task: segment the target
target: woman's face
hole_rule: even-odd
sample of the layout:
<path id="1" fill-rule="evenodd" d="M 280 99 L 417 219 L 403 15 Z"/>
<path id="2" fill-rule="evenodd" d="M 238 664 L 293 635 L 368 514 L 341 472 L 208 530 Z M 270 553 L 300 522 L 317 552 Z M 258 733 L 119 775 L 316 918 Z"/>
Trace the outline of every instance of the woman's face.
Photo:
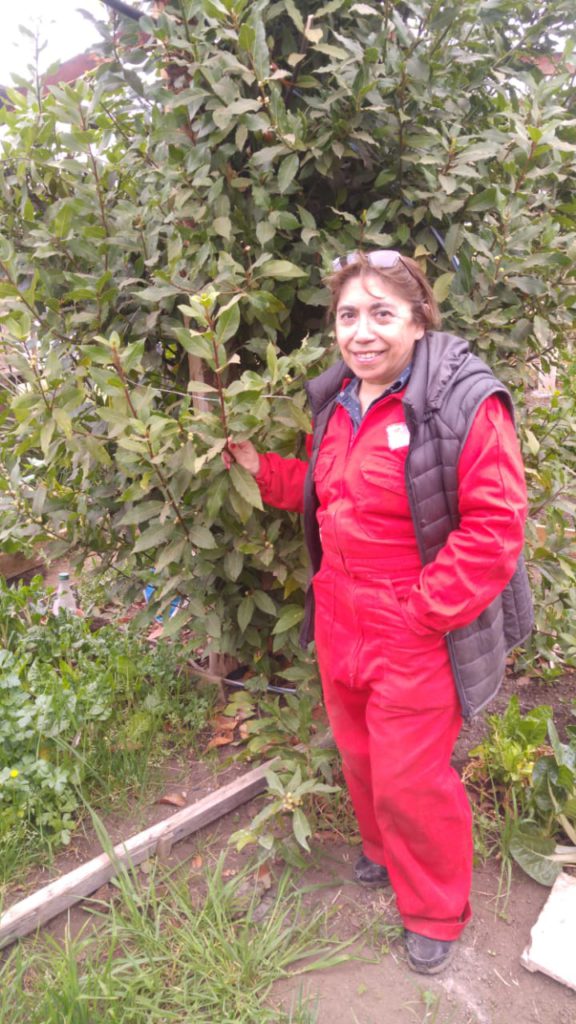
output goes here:
<path id="1" fill-rule="evenodd" d="M 425 327 L 413 320 L 411 306 L 392 292 L 378 275 L 367 274 L 350 278 L 342 289 L 336 310 L 336 338 L 343 360 L 360 380 L 385 388 L 393 384 L 411 360 L 415 344 L 425 334 Z"/>

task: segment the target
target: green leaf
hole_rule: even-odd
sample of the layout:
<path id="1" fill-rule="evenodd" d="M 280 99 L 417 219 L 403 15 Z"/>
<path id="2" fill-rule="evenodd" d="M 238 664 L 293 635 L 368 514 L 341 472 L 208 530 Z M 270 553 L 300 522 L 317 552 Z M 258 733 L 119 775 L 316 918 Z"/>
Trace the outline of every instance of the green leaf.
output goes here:
<path id="1" fill-rule="evenodd" d="M 284 5 L 287 13 L 300 33 L 303 33 L 304 29 L 304 22 L 301 14 L 294 2 L 294 0 L 284 0 Z"/>
<path id="2" fill-rule="evenodd" d="M 542 885 L 552 886 L 562 869 L 562 865 L 550 859 L 554 854 L 556 845 L 554 839 L 526 832 L 517 827 L 510 843 L 510 853 L 527 874 Z"/>
<path id="3" fill-rule="evenodd" d="M 272 616 L 276 616 L 277 610 L 275 604 L 268 594 L 260 590 L 253 591 L 253 601 L 257 608 L 261 611 Z"/>
<path id="4" fill-rule="evenodd" d="M 232 237 L 232 224 L 230 218 L 226 216 L 216 217 L 212 223 L 213 230 L 219 235 L 228 240 Z"/>
<path id="5" fill-rule="evenodd" d="M 245 596 L 238 607 L 237 618 L 238 624 L 241 631 L 244 632 L 250 623 L 252 619 L 255 607 L 254 602 L 250 596 Z"/>
<path id="6" fill-rule="evenodd" d="M 532 455 L 537 455 L 540 449 L 540 443 L 533 432 L 527 428 L 524 433 L 528 447 Z"/>
<path id="7" fill-rule="evenodd" d="M 466 210 L 473 212 L 484 211 L 496 207 L 497 191 L 493 185 L 492 187 L 485 189 L 467 201 L 466 206 Z"/>
<path id="8" fill-rule="evenodd" d="M 53 415 L 55 421 L 57 425 L 67 438 L 70 439 L 73 434 L 73 427 L 72 420 L 68 413 L 63 408 L 54 408 Z"/>
<path id="9" fill-rule="evenodd" d="M 217 337 L 220 342 L 224 342 L 235 336 L 238 330 L 240 323 L 240 311 L 237 303 L 221 311 L 217 319 L 215 331 Z"/>
<path id="10" fill-rule="evenodd" d="M 260 221 L 256 227 L 256 235 L 261 245 L 265 245 L 274 238 L 276 231 L 274 226 L 268 221 Z"/>
<path id="11" fill-rule="evenodd" d="M 244 557 L 242 553 L 233 548 L 225 553 L 223 565 L 225 573 L 231 581 L 236 581 L 242 572 L 244 561 Z"/>
<path id="12" fill-rule="evenodd" d="M 248 98 L 239 98 L 226 105 L 226 110 L 229 115 L 234 116 L 240 115 L 244 113 L 258 111 L 262 105 L 262 101 Z"/>
<path id="13" fill-rule="evenodd" d="M 148 550 L 153 547 L 157 547 L 173 536 L 174 528 L 173 523 L 159 525 L 155 525 L 145 530 L 138 538 L 133 548 L 134 553 Z"/>
<path id="14" fill-rule="evenodd" d="M 285 158 L 280 165 L 278 173 L 278 188 L 281 193 L 285 193 L 299 170 L 299 159 L 297 154 L 292 154 Z"/>
<path id="15" fill-rule="evenodd" d="M 546 294 L 547 288 L 546 282 L 542 279 L 531 276 L 518 275 L 520 276 L 511 276 L 507 278 L 507 283 L 513 287 L 517 288 L 524 293 L 533 296 L 538 296 Z"/>
<path id="16" fill-rule="evenodd" d="M 198 356 L 201 359 L 214 361 L 214 352 L 211 342 L 202 333 L 182 328 L 175 328 L 174 332 L 179 342 L 187 353 Z"/>
<path id="17" fill-rule="evenodd" d="M 151 500 L 147 501 L 143 501 L 125 512 L 118 522 L 118 525 L 139 525 L 158 515 L 166 506 L 164 501 L 158 500 Z"/>
<path id="18" fill-rule="evenodd" d="M 297 807 L 293 812 L 292 823 L 294 835 L 300 846 L 309 851 L 308 839 L 312 833 L 311 827 L 305 814 L 301 808 Z"/>
<path id="19" fill-rule="evenodd" d="M 200 394 L 217 392 L 218 389 L 204 381 L 198 380 L 190 380 L 187 385 L 187 392 Z"/>
<path id="20" fill-rule="evenodd" d="M 269 342 L 266 349 L 266 360 L 268 371 L 269 371 L 272 383 L 275 384 L 278 377 L 278 359 L 275 347 L 272 342 Z"/>
<path id="21" fill-rule="evenodd" d="M 229 474 L 230 480 L 234 488 L 242 498 L 250 505 L 258 509 L 263 510 L 263 505 L 259 489 L 254 477 L 247 470 L 235 463 L 233 463 L 230 469 Z"/>
<path id="22" fill-rule="evenodd" d="M 213 549 L 217 547 L 216 541 L 211 531 L 205 526 L 198 525 L 193 527 L 189 530 L 190 539 L 193 545 L 202 549 Z"/>
<path id="23" fill-rule="evenodd" d="M 452 281 L 455 275 L 451 272 L 448 272 L 441 275 L 434 281 L 433 288 L 433 293 L 435 298 L 438 303 L 443 303 L 450 293 Z"/>
<path id="24" fill-rule="evenodd" d="M 156 573 L 160 573 L 169 565 L 173 563 L 179 565 L 185 552 L 190 546 L 187 538 L 179 538 L 168 545 L 161 550 L 159 555 L 155 562 L 154 566 Z"/>
<path id="25" fill-rule="evenodd" d="M 240 48 L 245 50 L 250 53 L 252 52 L 254 46 L 255 36 L 255 31 L 253 27 L 247 23 L 241 25 L 238 35 L 238 40 Z"/>
<path id="26" fill-rule="evenodd" d="M 290 604 L 284 608 L 272 632 L 275 636 L 291 629 L 303 619 L 304 615 L 304 610 L 301 606 Z"/>
<path id="27" fill-rule="evenodd" d="M 307 276 L 307 272 L 288 260 L 275 260 L 273 259 L 266 262 L 260 269 L 262 276 L 269 277 L 280 280 L 285 280 Z"/>
<path id="28" fill-rule="evenodd" d="M 14 249 L 12 244 L 10 240 L 3 235 L 0 235 L 0 258 L 3 262 L 7 262 L 11 260 L 14 254 Z"/>

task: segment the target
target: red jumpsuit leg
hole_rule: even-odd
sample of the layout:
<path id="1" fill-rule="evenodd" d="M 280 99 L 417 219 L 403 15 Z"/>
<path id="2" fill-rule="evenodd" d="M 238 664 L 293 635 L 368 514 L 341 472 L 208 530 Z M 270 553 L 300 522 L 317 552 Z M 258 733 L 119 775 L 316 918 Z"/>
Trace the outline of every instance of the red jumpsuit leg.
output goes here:
<path id="1" fill-rule="evenodd" d="M 326 704 L 358 821 L 365 854 L 388 868 L 405 927 L 435 939 L 455 939 L 471 916 L 468 901 L 471 880 L 472 858 L 471 813 L 463 785 L 450 764 L 451 752 L 462 722 L 445 641 L 438 633 L 420 638 L 405 625 L 396 596 L 389 580 L 373 585 L 324 569 L 314 583 L 317 601 L 316 640 Z"/>

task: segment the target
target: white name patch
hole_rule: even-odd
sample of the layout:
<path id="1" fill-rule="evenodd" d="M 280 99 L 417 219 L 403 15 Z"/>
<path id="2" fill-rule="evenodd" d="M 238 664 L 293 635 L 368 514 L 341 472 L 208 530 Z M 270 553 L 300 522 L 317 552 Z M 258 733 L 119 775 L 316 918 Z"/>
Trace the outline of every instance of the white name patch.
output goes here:
<path id="1" fill-rule="evenodd" d="M 402 448 L 408 446 L 410 441 L 410 434 L 407 425 L 404 423 L 395 423 L 387 426 L 388 445 L 391 450 Z"/>

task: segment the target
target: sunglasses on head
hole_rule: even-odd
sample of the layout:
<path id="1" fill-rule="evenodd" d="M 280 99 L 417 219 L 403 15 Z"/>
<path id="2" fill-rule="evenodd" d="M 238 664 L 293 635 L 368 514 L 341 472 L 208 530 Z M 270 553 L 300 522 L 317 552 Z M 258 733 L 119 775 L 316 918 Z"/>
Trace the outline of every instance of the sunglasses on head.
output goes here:
<path id="1" fill-rule="evenodd" d="M 400 263 L 420 285 L 418 279 L 409 266 L 403 257 L 402 254 L 395 250 L 378 250 L 373 252 L 361 253 L 355 252 L 349 253 L 337 258 L 332 261 L 332 268 L 334 272 L 338 272 L 346 267 L 359 262 L 361 258 L 365 259 L 369 265 L 377 269 L 390 269 Z"/>

